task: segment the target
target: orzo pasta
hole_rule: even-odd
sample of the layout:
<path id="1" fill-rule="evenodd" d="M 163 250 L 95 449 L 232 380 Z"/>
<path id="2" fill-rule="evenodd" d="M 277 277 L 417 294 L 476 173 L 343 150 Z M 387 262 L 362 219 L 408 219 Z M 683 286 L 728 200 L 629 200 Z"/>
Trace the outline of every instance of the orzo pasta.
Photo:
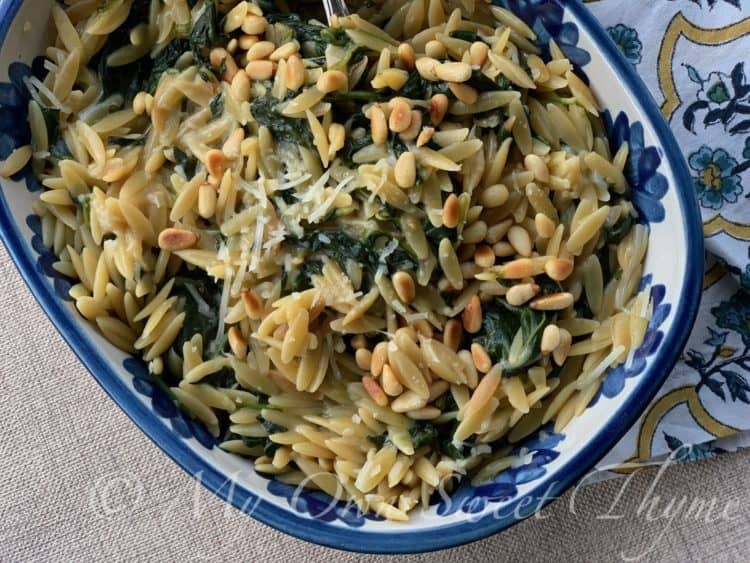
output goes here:
<path id="1" fill-rule="evenodd" d="M 445 0 L 377 1 L 328 27 L 285 12 L 269 2 L 158 0 L 68 0 L 52 9 L 54 40 L 45 51 L 45 75 L 27 78 L 32 145 L 15 151 L 1 169 L 12 175 L 29 161 L 46 188 L 35 208 L 41 219 L 44 243 L 60 258 L 54 268 L 77 281 L 70 291 L 78 310 L 116 346 L 140 357 L 183 409 L 206 425 L 226 451 L 253 459 L 257 471 L 338 495 L 393 520 L 407 520 L 407 513 L 462 477 L 480 483 L 512 465 L 511 446 L 551 420 L 560 432 L 595 396 L 607 368 L 632 361 L 652 313 L 648 291 L 638 293 L 648 235 L 630 201 L 626 177 L 627 145 L 610 147 L 591 91 L 554 42 L 543 52 L 535 46 L 536 34 L 511 13 L 483 2 Z"/>

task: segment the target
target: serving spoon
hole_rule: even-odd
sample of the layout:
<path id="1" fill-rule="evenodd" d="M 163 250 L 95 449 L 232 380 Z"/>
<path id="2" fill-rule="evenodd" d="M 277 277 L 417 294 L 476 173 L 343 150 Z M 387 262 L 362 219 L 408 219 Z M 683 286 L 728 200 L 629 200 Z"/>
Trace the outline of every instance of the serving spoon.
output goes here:
<path id="1" fill-rule="evenodd" d="M 323 4 L 329 26 L 331 25 L 334 18 L 334 16 L 339 17 L 348 16 L 349 12 L 344 0 L 323 0 Z"/>

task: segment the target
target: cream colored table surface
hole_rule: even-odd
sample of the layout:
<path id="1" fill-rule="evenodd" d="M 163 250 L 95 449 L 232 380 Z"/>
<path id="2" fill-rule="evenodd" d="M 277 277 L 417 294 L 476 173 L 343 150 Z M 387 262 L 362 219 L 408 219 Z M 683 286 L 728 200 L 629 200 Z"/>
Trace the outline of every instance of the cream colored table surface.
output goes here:
<path id="1" fill-rule="evenodd" d="M 99 387 L 57 333 L 17 274 L 4 248 L 0 245 L 0 444 L 0 561 L 196 561 L 372 561 L 386 559 L 329 550 L 288 537 L 242 514 L 198 486 L 131 423 Z M 505 533 L 459 548 L 412 558 L 423 561 L 615 561 L 619 560 L 666 561 L 747 561 L 750 544 L 750 451 L 670 468 L 660 476 L 655 471 L 641 473 L 628 482 L 623 479 L 585 486 L 574 496 L 567 494 L 540 513 L 540 519 L 523 522 Z M 702 501 L 714 510 L 690 511 L 689 504 Z"/>

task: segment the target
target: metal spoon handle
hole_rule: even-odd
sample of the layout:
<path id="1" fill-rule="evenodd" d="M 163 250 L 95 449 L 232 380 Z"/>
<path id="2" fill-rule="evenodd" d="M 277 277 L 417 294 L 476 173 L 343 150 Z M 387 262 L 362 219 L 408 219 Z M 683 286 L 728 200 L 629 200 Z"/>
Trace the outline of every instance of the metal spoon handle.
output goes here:
<path id="1" fill-rule="evenodd" d="M 344 0 L 323 0 L 323 3 L 327 18 L 328 24 L 331 25 L 332 21 L 332 16 L 346 16 L 350 14 Z"/>

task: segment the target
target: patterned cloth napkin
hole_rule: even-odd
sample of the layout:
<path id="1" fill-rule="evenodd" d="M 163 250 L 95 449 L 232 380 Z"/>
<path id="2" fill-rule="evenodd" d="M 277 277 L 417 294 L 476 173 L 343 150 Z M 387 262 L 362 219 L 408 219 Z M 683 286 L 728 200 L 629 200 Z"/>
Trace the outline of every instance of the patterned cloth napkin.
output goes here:
<path id="1" fill-rule="evenodd" d="M 647 85 L 682 148 L 692 176 L 692 185 L 680 188 L 694 190 L 702 212 L 707 259 L 701 308 L 694 328 L 680 362 L 639 421 L 600 464 L 600 468 L 631 462 L 645 462 L 674 452 L 677 459 L 700 459 L 750 444 L 750 224 L 750 83 L 745 66 L 750 50 L 750 0 L 646 0 L 636 4 L 617 0 L 594 0 L 586 3 Z"/>

